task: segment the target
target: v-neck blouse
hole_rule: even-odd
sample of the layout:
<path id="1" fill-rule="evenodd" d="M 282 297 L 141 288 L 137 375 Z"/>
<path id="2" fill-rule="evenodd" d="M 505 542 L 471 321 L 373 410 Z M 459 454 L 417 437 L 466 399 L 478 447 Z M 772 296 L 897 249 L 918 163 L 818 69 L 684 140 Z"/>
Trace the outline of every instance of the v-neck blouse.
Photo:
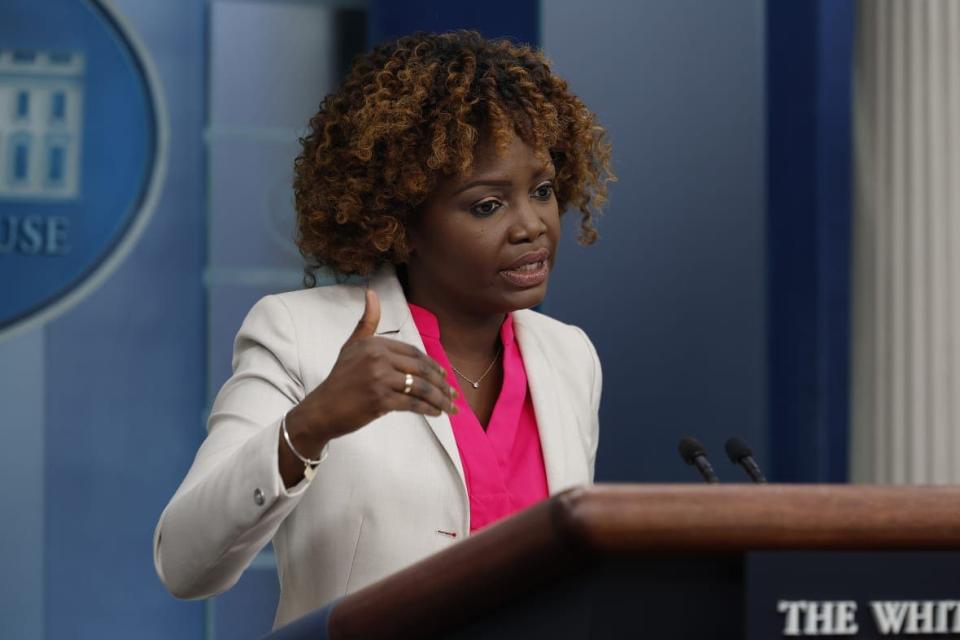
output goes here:
<path id="1" fill-rule="evenodd" d="M 538 428 L 521 353 L 514 334 L 512 317 L 508 313 L 499 331 L 503 347 L 503 383 L 485 431 L 467 402 L 441 343 L 439 326 L 436 316 L 426 309 L 408 302 L 414 320 L 428 354 L 446 370 L 447 382 L 457 390 L 455 404 L 459 411 L 450 418 L 466 481 L 470 507 L 470 533 L 475 531 L 547 497 L 549 493 Z"/>

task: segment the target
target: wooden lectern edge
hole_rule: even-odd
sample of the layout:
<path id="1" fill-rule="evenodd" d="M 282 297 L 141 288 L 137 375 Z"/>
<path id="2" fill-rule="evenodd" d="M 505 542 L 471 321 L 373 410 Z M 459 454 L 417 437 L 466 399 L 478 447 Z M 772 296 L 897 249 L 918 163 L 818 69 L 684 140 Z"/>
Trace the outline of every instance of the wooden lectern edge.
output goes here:
<path id="1" fill-rule="evenodd" d="M 605 485 L 571 495 L 570 517 L 583 545 L 592 551 L 620 553 L 659 551 L 741 551 L 767 549 L 960 549 L 960 487 L 946 486 L 913 487 L 864 485 Z"/>
<path id="2" fill-rule="evenodd" d="M 877 550 L 960 549 L 960 486 L 903 487 L 860 485 L 663 485 L 597 485 L 570 489 L 486 529 L 445 550 L 343 598 L 332 611 L 329 624 L 330 638 L 425 637 L 470 617 L 480 615 L 560 575 L 572 572 L 595 556 L 685 553 L 740 553 L 752 550 Z"/>

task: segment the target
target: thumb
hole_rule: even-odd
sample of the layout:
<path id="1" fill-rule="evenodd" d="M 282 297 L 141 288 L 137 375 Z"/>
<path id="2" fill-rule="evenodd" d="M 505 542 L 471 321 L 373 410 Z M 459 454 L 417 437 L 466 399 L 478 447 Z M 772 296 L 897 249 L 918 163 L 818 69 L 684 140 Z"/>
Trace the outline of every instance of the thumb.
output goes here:
<path id="1" fill-rule="evenodd" d="M 377 294 L 371 289 L 366 289 L 365 294 L 365 305 L 363 314 L 360 319 L 349 340 L 353 340 L 358 338 L 369 337 L 374 335 L 378 326 L 380 318 L 380 304 Z"/>

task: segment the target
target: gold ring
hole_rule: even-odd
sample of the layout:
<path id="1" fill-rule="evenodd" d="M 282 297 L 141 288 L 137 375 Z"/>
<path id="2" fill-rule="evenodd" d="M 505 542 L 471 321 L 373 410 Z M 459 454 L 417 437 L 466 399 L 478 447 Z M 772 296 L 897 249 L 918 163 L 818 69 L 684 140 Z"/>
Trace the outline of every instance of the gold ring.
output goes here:
<path id="1" fill-rule="evenodd" d="M 411 392 L 414 382 L 414 376 L 408 372 L 405 377 L 403 393 L 409 395 Z"/>

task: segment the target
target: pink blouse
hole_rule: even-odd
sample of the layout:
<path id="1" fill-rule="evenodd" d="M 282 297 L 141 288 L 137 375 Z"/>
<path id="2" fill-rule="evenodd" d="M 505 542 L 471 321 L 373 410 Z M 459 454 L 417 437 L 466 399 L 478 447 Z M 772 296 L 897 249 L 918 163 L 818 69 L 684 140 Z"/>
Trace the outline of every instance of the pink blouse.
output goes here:
<path id="1" fill-rule="evenodd" d="M 503 384 L 485 431 L 467 402 L 441 343 L 439 327 L 435 314 L 409 302 L 411 312 L 428 354 L 447 370 L 447 380 L 458 392 L 455 403 L 460 412 L 450 417 L 465 476 L 470 506 L 470 529 L 471 533 L 547 497 L 549 493 L 537 424 L 522 357 L 514 334 L 512 318 L 508 313 L 499 333 L 503 344 Z"/>

